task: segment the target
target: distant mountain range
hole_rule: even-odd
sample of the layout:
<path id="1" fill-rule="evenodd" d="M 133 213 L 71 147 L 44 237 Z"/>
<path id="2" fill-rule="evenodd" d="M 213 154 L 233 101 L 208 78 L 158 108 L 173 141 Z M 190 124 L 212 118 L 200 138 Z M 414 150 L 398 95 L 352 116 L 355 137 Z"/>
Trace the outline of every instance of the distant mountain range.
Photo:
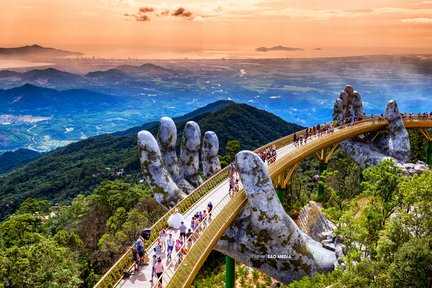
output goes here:
<path id="1" fill-rule="evenodd" d="M 277 51 L 300 51 L 305 50 L 301 48 L 287 47 L 279 45 L 278 46 L 270 47 L 269 48 L 265 47 L 260 47 L 255 49 L 255 50 L 260 52 Z"/>
<path id="2" fill-rule="evenodd" d="M 24 72 L 20 72 L 9 70 L 4 70 L 0 71 L 0 88 L 10 88 L 22 85 L 26 83 L 42 86 L 49 88 L 61 89 L 82 88 L 99 88 L 109 86 L 111 90 L 114 84 L 129 86 L 130 82 L 135 86 L 139 83 L 145 82 L 152 78 L 158 77 L 164 79 L 169 79 L 175 76 L 177 72 L 149 63 L 147 63 L 139 66 L 129 65 L 121 65 L 107 70 L 90 72 L 84 75 L 75 74 L 62 71 L 54 68 L 40 69 L 35 69 Z"/>
<path id="3" fill-rule="evenodd" d="M 69 56 L 77 56 L 84 55 L 83 53 L 63 50 L 52 48 L 43 47 L 39 45 L 33 44 L 35 45 L 10 48 L 0 48 L 0 56 L 17 57 L 42 57 L 53 58 Z"/>
<path id="4" fill-rule="evenodd" d="M 53 89 L 39 87 L 31 84 L 26 84 L 22 86 L 5 90 L 0 90 L 0 112 L 5 112 L 9 113 L 14 112 L 32 112 L 37 111 L 42 115 L 51 115 L 56 112 L 67 113 L 84 110 L 93 111 L 97 111 L 104 110 L 113 105 L 123 101 L 117 97 L 82 89 L 76 89 L 61 91 Z"/>
<path id="5" fill-rule="evenodd" d="M 140 168 L 136 143 L 136 132 L 143 129 L 147 130 L 156 135 L 158 122 L 152 122 L 142 126 L 133 128 L 121 133 L 103 135 L 76 142 L 48 153 L 22 167 L 0 176 L 0 220 L 14 212 L 22 201 L 29 197 L 62 202 L 68 201 L 80 193 L 88 194 L 101 182 L 107 179 L 123 178 L 132 181 L 137 181 L 142 178 Z M 178 118 L 174 118 L 178 131 L 181 136 L 185 123 L 190 120 L 196 121 L 200 125 L 202 134 L 209 130 L 217 132 L 222 153 L 228 140 L 233 139 L 239 140 L 241 144 L 241 149 L 252 149 L 303 128 L 298 125 L 289 123 L 270 113 L 244 104 L 235 104 L 230 101 L 218 101 Z M 177 141 L 181 141 L 180 135 Z"/>

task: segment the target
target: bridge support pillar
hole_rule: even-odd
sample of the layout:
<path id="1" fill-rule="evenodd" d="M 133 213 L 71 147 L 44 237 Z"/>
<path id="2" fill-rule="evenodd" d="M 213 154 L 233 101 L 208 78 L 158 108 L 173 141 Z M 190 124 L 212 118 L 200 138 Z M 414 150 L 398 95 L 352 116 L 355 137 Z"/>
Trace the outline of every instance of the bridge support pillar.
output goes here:
<path id="1" fill-rule="evenodd" d="M 429 130 L 425 129 L 420 129 L 420 133 L 425 137 L 428 142 L 428 146 L 426 159 L 426 163 L 430 165 L 432 165 L 432 135 L 431 135 Z"/>
<path id="2" fill-rule="evenodd" d="M 319 162 L 319 172 L 320 180 L 318 186 L 318 197 L 322 197 L 324 194 L 324 184 L 321 183 L 322 178 L 321 180 L 322 175 L 327 169 L 327 163 L 325 162 Z"/>
<path id="3" fill-rule="evenodd" d="M 228 288 L 234 288 L 235 286 L 235 260 L 232 258 L 228 256 L 226 256 L 226 268 L 225 283 L 225 287 Z"/>
<path id="4" fill-rule="evenodd" d="M 426 163 L 431 166 L 432 164 L 432 141 L 429 141 L 428 144 L 427 154 Z"/>
<path id="5" fill-rule="evenodd" d="M 276 190 L 278 198 L 282 205 L 283 207 L 285 199 L 285 194 L 286 188 L 277 187 Z"/>

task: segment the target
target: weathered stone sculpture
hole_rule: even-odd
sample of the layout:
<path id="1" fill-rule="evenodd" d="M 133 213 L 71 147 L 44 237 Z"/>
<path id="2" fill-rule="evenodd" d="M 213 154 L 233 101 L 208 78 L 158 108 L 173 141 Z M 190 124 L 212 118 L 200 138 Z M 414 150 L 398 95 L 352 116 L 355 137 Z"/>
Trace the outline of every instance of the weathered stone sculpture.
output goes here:
<path id="1" fill-rule="evenodd" d="M 389 125 L 388 133 L 384 133 L 378 136 L 373 142 L 367 136 L 359 137 L 341 142 L 340 145 L 345 152 L 363 169 L 373 165 L 377 165 L 382 161 L 386 159 L 391 159 L 401 168 L 411 175 L 428 169 L 427 165 L 423 163 L 416 165 L 411 163 L 407 163 L 410 159 L 410 145 L 408 132 L 404 126 L 397 104 L 395 100 L 392 100 L 387 103 L 384 115 L 388 121 Z M 361 98 L 359 93 L 353 90 L 352 86 L 347 85 L 336 101 L 334 106 L 333 119 L 343 119 L 353 115 L 356 116 L 364 114 Z"/>
<path id="2" fill-rule="evenodd" d="M 171 118 L 167 117 L 162 117 L 159 123 L 159 127 L 157 139 L 158 139 L 158 143 L 161 153 L 164 165 L 169 172 L 174 181 L 182 191 L 186 193 L 190 193 L 194 188 L 191 184 L 184 179 L 180 174 L 180 170 L 176 151 L 177 135 L 177 129 L 174 122 Z"/>
<path id="3" fill-rule="evenodd" d="M 200 142 L 201 132 L 199 127 L 197 123 L 193 121 L 186 122 L 185 128 L 183 132 L 183 138 L 180 150 L 180 162 L 181 166 L 180 171 L 184 178 L 195 187 L 196 187 L 203 183 L 203 179 L 201 177 L 199 173 L 199 158 Z"/>
<path id="4" fill-rule="evenodd" d="M 371 143 L 368 138 L 359 139 L 361 138 L 347 140 L 339 144 L 349 157 L 350 157 L 363 169 L 372 165 L 377 165 L 385 159 L 392 159 L 402 167 L 404 163 L 408 162 L 410 158 L 410 146 L 408 133 L 404 125 L 395 100 L 390 100 L 386 107 L 385 116 L 389 123 L 389 128 L 388 133 L 380 135 Z"/>
<path id="5" fill-rule="evenodd" d="M 186 195 L 182 192 L 189 193 L 203 182 L 199 172 L 200 129 L 197 123 L 192 121 L 187 122 L 184 130 L 179 160 L 176 153 L 177 131 L 175 124 L 171 118 L 163 117 L 159 123 L 157 142 L 149 131 L 142 131 L 138 133 L 138 143 L 140 154 L 140 159 L 141 165 L 145 179 L 154 192 L 158 202 L 165 206 L 170 207 L 174 206 L 179 200 Z M 210 177 L 220 170 L 218 155 L 219 142 L 215 132 L 208 131 L 205 135 L 203 143 L 203 167 L 205 176 Z"/>
<path id="6" fill-rule="evenodd" d="M 159 126 L 157 138 L 158 143 L 164 164 L 174 181 L 177 181 L 181 178 L 179 168 L 177 155 L 176 151 L 177 135 L 177 130 L 174 122 L 171 118 L 167 117 L 162 117 L 159 122 Z"/>
<path id="7" fill-rule="evenodd" d="M 140 161 L 145 180 L 153 191 L 157 201 L 164 206 L 169 207 L 173 206 L 181 199 L 185 197 L 185 193 L 181 192 L 177 185 L 176 185 L 168 171 L 163 164 L 161 154 L 156 140 L 150 132 L 146 131 L 140 131 L 138 134 L 138 141 Z"/>
<path id="8" fill-rule="evenodd" d="M 202 169 L 205 177 L 208 178 L 218 172 L 221 168 L 220 162 L 218 157 L 219 145 L 219 141 L 217 135 L 211 131 L 207 131 L 203 137 L 202 150 L 201 154 L 202 156 Z"/>
<path id="9" fill-rule="evenodd" d="M 322 247 L 320 243 L 312 239 L 300 230 L 294 222 L 285 212 L 277 197 L 266 166 L 256 154 L 250 151 L 242 151 L 236 157 L 236 162 L 239 174 L 248 198 L 248 203 L 217 243 L 215 249 L 248 266 L 253 267 L 283 282 L 287 283 L 318 272 L 333 270 L 336 259 L 335 253 Z"/>
<path id="10" fill-rule="evenodd" d="M 342 120 L 351 116 L 363 116 L 364 114 L 361 98 L 360 94 L 356 91 L 354 89 L 351 85 L 346 85 L 344 89 L 340 94 L 339 98 L 335 102 L 333 114 L 333 120 L 338 120 L 336 119 Z"/>
<path id="11" fill-rule="evenodd" d="M 388 147 L 389 155 L 398 161 L 402 163 L 407 163 L 410 159 L 410 147 L 409 136 L 407 131 L 402 120 L 397 104 L 395 100 L 392 100 L 387 103 L 386 107 L 385 116 L 388 121 L 390 126 L 388 138 Z"/>

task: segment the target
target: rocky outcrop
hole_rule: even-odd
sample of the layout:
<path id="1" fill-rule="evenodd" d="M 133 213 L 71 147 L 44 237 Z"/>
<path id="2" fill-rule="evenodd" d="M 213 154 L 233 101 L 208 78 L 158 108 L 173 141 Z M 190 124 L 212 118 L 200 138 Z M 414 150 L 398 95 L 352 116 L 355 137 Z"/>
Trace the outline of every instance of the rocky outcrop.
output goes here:
<path id="1" fill-rule="evenodd" d="M 199 173 L 199 158 L 200 142 L 201 132 L 199 127 L 197 123 L 193 121 L 188 121 L 185 126 L 183 133 L 183 137 L 181 146 L 180 151 L 180 166 L 181 164 L 180 172 L 187 181 L 195 187 L 197 187 L 204 182 L 201 177 Z"/>
<path id="2" fill-rule="evenodd" d="M 424 172 L 429 170 L 430 168 L 430 166 L 424 162 L 419 160 L 417 163 L 409 163 L 401 164 L 399 167 L 403 169 L 407 172 L 408 175 L 412 175 L 416 174 L 418 175 L 423 173 Z"/>
<path id="3" fill-rule="evenodd" d="M 211 131 L 207 131 L 203 137 L 202 150 L 201 154 L 202 156 L 202 169 L 205 177 L 208 178 L 218 172 L 221 168 L 220 162 L 218 157 L 219 145 L 219 141 L 217 135 Z"/>
<path id="4" fill-rule="evenodd" d="M 172 207 L 181 199 L 185 197 L 185 195 L 178 187 L 173 180 L 170 174 L 163 164 L 162 158 L 157 141 L 149 131 L 140 131 L 138 134 L 138 142 L 140 161 L 144 177 L 146 181 L 154 193 L 156 200 L 165 207 Z"/>
<path id="5" fill-rule="evenodd" d="M 299 214 L 298 223 L 299 228 L 313 239 L 316 241 L 321 241 L 325 239 L 327 235 L 331 234 L 336 228 L 336 225 L 327 219 L 321 211 L 321 208 L 319 204 L 311 200 L 307 205 L 302 208 Z"/>
<path id="6" fill-rule="evenodd" d="M 253 267 L 285 283 L 320 272 L 334 270 L 335 253 L 322 247 L 320 243 L 314 240 L 300 230 L 293 220 L 287 215 L 277 197 L 267 169 L 262 160 L 254 153 L 250 151 L 242 151 L 236 157 L 236 162 L 240 178 L 248 198 L 248 203 L 217 243 L 215 249 L 248 266 Z"/>

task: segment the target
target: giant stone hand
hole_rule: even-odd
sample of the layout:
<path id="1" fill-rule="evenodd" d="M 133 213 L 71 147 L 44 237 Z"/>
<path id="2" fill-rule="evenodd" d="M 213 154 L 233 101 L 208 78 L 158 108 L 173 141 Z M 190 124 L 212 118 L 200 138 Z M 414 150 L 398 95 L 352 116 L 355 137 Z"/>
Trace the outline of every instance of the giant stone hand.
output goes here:
<path id="1" fill-rule="evenodd" d="M 175 124 L 171 118 L 167 117 L 160 118 L 157 141 L 149 131 L 140 131 L 138 134 L 138 142 L 141 166 L 145 180 L 152 189 L 158 202 L 167 207 L 172 207 L 180 200 L 185 197 L 185 193 L 189 193 L 202 183 L 203 181 L 199 173 L 199 156 L 201 132 L 198 124 L 192 121 L 187 122 L 184 130 L 179 160 L 176 153 L 177 131 Z M 219 146 L 218 138 L 214 132 L 207 131 L 203 143 L 202 159 L 205 177 L 210 177 L 221 169 L 217 155 Z"/>
<path id="2" fill-rule="evenodd" d="M 256 154 L 250 151 L 242 151 L 236 157 L 236 162 L 240 178 L 248 198 L 248 203 L 217 243 L 215 249 L 248 266 L 253 267 L 283 282 L 288 283 L 306 276 L 321 272 L 333 270 L 336 259 L 335 253 L 322 247 L 320 243 L 312 239 L 300 230 L 293 220 L 287 215 L 278 199 L 266 166 Z"/>
<path id="3" fill-rule="evenodd" d="M 404 164 L 410 160 L 410 146 L 408 133 L 404 125 L 395 100 L 392 100 L 387 103 L 384 116 L 389 121 L 389 128 L 388 133 L 379 135 L 374 141 L 371 141 L 373 135 L 366 135 L 341 142 L 340 146 L 362 169 L 372 165 L 377 165 L 382 161 L 389 158 L 393 159 L 399 166 L 403 168 Z M 335 102 L 333 116 L 333 120 L 341 120 L 353 116 L 363 116 L 364 114 L 361 98 L 359 93 L 355 91 L 352 86 L 347 85 Z"/>

